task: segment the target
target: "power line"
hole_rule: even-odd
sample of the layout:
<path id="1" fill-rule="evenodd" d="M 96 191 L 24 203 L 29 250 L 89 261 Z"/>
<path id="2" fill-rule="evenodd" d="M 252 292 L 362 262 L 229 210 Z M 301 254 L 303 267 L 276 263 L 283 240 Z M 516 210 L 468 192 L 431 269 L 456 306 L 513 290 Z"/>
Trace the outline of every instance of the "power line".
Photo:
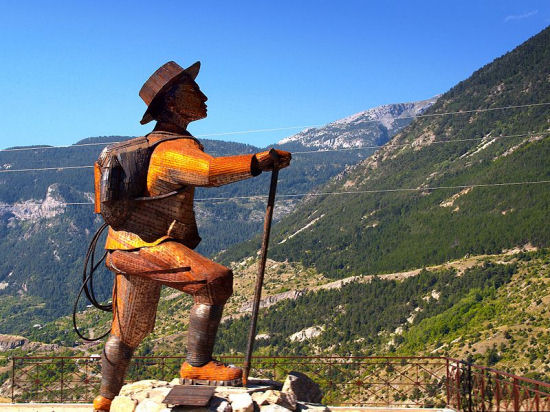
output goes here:
<path id="1" fill-rule="evenodd" d="M 71 169 L 76 169 L 91 168 L 95 167 L 92 165 L 88 165 L 84 166 L 76 166 L 54 167 L 38 168 L 16 169 L 12 169 L 0 170 L 0 174 L 1 173 L 20 172 L 35 171 L 62 170 Z"/>
<path id="2" fill-rule="evenodd" d="M 208 137 L 219 136 L 234 135 L 243 134 L 260 133 L 265 132 L 278 131 L 298 129 L 304 129 L 316 127 L 321 127 L 325 125 L 321 124 L 315 124 L 317 125 L 293 126 L 283 127 L 277 128 L 257 129 L 241 131 L 225 132 L 205 134 L 196 135 L 196 137 Z"/>
<path id="3" fill-rule="evenodd" d="M 414 116 L 409 116 L 397 117 L 396 120 L 405 119 L 411 119 L 429 117 L 478 113 L 493 111 L 525 108 L 539 106 L 545 106 L 550 105 L 550 102 L 544 102 L 540 103 L 536 103 L 520 105 L 512 105 L 492 108 L 467 110 L 425 114 L 421 114 Z M 195 137 L 210 137 L 257 133 L 310 128 L 328 126 L 336 122 L 333 122 L 325 125 L 321 124 L 283 127 L 275 128 L 255 129 L 240 131 L 222 132 L 196 135 Z M 25 147 L 21 148 L 7 149 L 0 149 L 0 152 L 22 151 L 50 149 L 65 148 L 88 146 L 98 146 L 102 145 L 106 146 L 110 144 L 119 143 L 119 141 L 111 141 L 113 142 L 89 143 L 55 146 Z M 379 122 L 379 120 L 368 120 L 363 123 L 374 123 Z"/>
<path id="4" fill-rule="evenodd" d="M 275 131 L 290 130 L 305 128 L 318 127 L 324 126 L 319 124 L 320 125 L 296 126 L 292 126 L 277 128 L 261 129 L 257 129 L 241 131 L 225 132 L 205 134 L 200 134 L 194 136 L 196 137 L 209 137 L 231 135 L 246 134 Z M 106 146 L 112 144 L 119 143 L 122 141 L 110 141 L 108 142 L 88 143 L 68 145 L 52 146 L 27 147 L 8 149 L 4 149 L 0 150 L 0 152 L 8 152 L 23 151 L 36 150 L 49 149 L 68 148 L 88 146 Z"/>
<path id="5" fill-rule="evenodd" d="M 293 194 L 278 194 L 276 198 L 289 198 L 313 196 L 328 196 L 339 195 L 362 194 L 390 193 L 397 192 L 417 192 L 439 190 L 484 188 L 493 187 L 516 186 L 531 185 L 546 184 L 550 183 L 550 180 L 543 180 L 539 181 L 508 182 L 494 183 L 486 183 L 450 186 L 439 186 L 408 188 L 397 188 L 379 189 L 333 192 L 316 192 Z M 267 195 L 252 195 L 250 196 L 216 197 L 194 199 L 195 202 L 222 201 L 241 200 L 258 200 L 267 198 Z M 66 203 L 58 203 L 59 206 L 80 205 L 94 205 L 94 202 L 70 202 Z M 26 203 L 26 205 L 32 205 L 39 206 L 43 204 L 39 203 Z"/>
<path id="6" fill-rule="evenodd" d="M 328 149 L 324 149 L 309 151 L 297 151 L 291 153 L 294 154 L 307 154 L 333 152 L 342 152 L 358 150 L 375 149 L 386 147 L 388 148 L 412 146 L 414 142 L 409 143 L 398 144 L 390 143 L 383 145 L 364 146 L 352 148 Z M 535 133 L 534 131 L 529 133 L 510 135 L 486 136 L 477 138 L 459 139 L 450 139 L 430 142 L 430 144 L 455 143 L 474 141 L 486 139 L 491 139 L 495 140 L 503 138 L 524 137 L 538 135 L 549 135 L 550 133 L 546 132 Z M 29 172 L 30 171 L 48 171 L 55 170 L 76 169 L 93 168 L 93 165 L 87 165 L 83 166 L 74 166 L 54 167 L 38 168 L 12 169 L 0 170 L 0 173 Z"/>
<path id="7" fill-rule="evenodd" d="M 489 187 L 510 186 L 514 186 L 550 183 L 550 180 L 543 180 L 541 181 L 509 182 L 499 183 L 473 184 L 468 185 L 446 186 L 421 187 L 415 188 L 401 188 L 379 189 L 352 191 L 330 192 L 315 192 L 295 194 L 285 194 L 277 195 L 277 197 L 286 198 L 314 196 L 327 196 L 334 195 L 357 194 L 372 194 L 379 193 L 402 192 L 410 192 L 436 190 L 447 189 L 455 189 L 476 188 Z M 266 198 L 268 195 L 256 195 L 252 196 L 223 197 L 213 198 L 209 198 L 195 199 L 195 201 L 225 200 L 244 199 Z"/>
<path id="8" fill-rule="evenodd" d="M 378 189 L 355 191 L 331 192 L 309 193 L 292 195 L 294 194 L 281 195 L 284 197 L 313 196 L 335 195 L 352 194 L 386 193 L 391 192 L 406 192 L 427 191 L 445 189 L 455 189 L 478 188 L 492 187 L 511 186 L 531 185 L 536 184 L 545 184 L 550 183 L 550 180 L 543 180 L 541 181 L 508 182 L 500 183 L 474 184 L 467 185 L 447 186 L 419 187 L 413 188 Z"/>
<path id="9" fill-rule="evenodd" d="M 38 168 L 16 169 L 12 169 L 0 170 L 0 173 L 27 172 L 30 171 L 41 171 L 56 170 L 77 169 L 92 168 L 95 166 L 91 165 L 86 165 L 88 166 L 74 166 L 54 167 Z"/>
<path id="10" fill-rule="evenodd" d="M 246 134 L 286 130 L 303 129 L 315 127 L 321 127 L 324 125 L 318 124 L 319 125 L 295 126 L 291 126 L 278 128 L 258 129 L 239 131 L 204 134 L 195 135 L 195 137 L 210 137 L 231 135 Z M 25 151 L 34 150 L 51 149 L 68 148 L 88 146 L 106 146 L 112 144 L 119 143 L 122 141 L 111 141 L 107 142 L 88 143 L 68 145 L 52 146 L 27 147 L 8 149 L 1 149 L 0 152 L 6 152 Z"/>
<path id="11" fill-rule="evenodd" d="M 389 143 L 382 145 L 363 146 L 359 147 L 350 148 L 330 149 L 324 149 L 309 151 L 296 151 L 292 152 L 293 155 L 296 154 L 324 153 L 325 152 L 340 152 L 357 150 L 368 149 L 375 149 L 384 147 L 387 148 L 400 147 L 411 146 L 414 142 L 410 143 L 404 143 L 400 144 L 396 143 Z M 537 135 L 549 135 L 550 133 L 544 132 L 537 133 L 533 132 L 529 132 L 531 133 L 508 135 L 486 136 L 477 138 L 453 139 L 434 141 L 430 142 L 430 144 L 453 143 L 474 141 L 486 139 L 496 139 L 518 137 L 523 137 Z"/>
<path id="12" fill-rule="evenodd" d="M 481 109 L 476 109 L 460 111 L 450 112 L 435 113 L 425 114 L 421 114 L 414 117 L 429 117 L 450 115 L 459 114 L 479 113 L 492 111 L 523 108 L 538 106 L 543 106 L 550 105 L 550 102 L 544 102 L 542 103 L 538 103 L 519 105 L 512 105 L 500 107 Z"/>
<path id="13" fill-rule="evenodd" d="M 76 147 L 90 146 L 94 146 L 105 145 L 103 146 L 121 142 L 119 141 L 112 141 L 108 142 L 87 143 L 79 144 L 66 145 L 54 146 L 48 146 L 26 147 L 8 149 L 4 149 L 0 150 L 0 152 L 14 152 L 23 151 L 51 149 L 71 148 Z"/>

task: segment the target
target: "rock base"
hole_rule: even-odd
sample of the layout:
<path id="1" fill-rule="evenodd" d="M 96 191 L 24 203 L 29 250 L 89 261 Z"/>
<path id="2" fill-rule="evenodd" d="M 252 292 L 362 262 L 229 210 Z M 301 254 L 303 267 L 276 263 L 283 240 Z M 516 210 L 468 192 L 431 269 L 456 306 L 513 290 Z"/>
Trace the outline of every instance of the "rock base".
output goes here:
<path id="1" fill-rule="evenodd" d="M 285 385 L 272 381 L 250 378 L 248 387 L 234 387 L 222 386 L 216 387 L 214 395 L 206 407 L 187 407 L 163 404 L 163 401 L 173 387 L 180 384 L 179 379 L 175 379 L 170 382 L 155 380 L 145 380 L 126 385 L 122 389 L 119 395 L 112 401 L 111 412 L 158 412 L 181 411 L 252 412 L 256 411 L 269 412 L 303 411 L 322 412 L 330 410 L 325 406 L 317 403 L 312 403 L 299 399 L 294 391 L 296 387 L 296 378 L 289 378 L 293 381 L 293 385 Z"/>

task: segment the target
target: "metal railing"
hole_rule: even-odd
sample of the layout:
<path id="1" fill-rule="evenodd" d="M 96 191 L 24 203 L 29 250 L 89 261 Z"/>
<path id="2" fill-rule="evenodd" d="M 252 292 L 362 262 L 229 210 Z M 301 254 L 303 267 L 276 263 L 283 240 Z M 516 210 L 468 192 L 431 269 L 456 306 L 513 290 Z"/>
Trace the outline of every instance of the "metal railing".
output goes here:
<path id="1" fill-rule="evenodd" d="M 476 411 L 550 411 L 550 384 L 532 379 L 521 377 L 491 368 L 472 364 L 456 359 L 448 358 L 448 377 L 447 396 L 449 405 L 459 410 Z"/>
<path id="2" fill-rule="evenodd" d="M 324 392 L 324 404 L 347 406 L 446 407 L 467 411 L 550 411 L 550 384 L 513 375 L 493 369 L 446 357 L 353 357 L 331 356 L 295 357 L 253 357 L 251 376 L 282 381 L 288 373 L 295 370 L 306 374 L 319 384 Z M 100 381 L 100 360 L 98 356 L 86 357 L 12 357 L 11 362 L 11 377 L 2 387 L 3 396 L 11 397 L 12 402 L 89 402 L 98 393 Z M 178 370 L 184 358 L 180 356 L 154 356 L 150 357 L 134 357 L 127 375 L 127 382 L 143 379 L 156 379 L 169 381 L 178 376 Z M 242 366 L 243 356 L 221 356 L 220 361 Z"/>

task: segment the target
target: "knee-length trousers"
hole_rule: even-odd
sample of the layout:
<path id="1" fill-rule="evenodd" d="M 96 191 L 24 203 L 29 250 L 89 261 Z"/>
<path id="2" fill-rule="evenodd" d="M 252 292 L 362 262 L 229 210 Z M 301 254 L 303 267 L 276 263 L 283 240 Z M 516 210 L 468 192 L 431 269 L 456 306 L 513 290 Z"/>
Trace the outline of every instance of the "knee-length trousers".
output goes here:
<path id="1" fill-rule="evenodd" d="M 192 295 L 196 304 L 223 305 L 232 294 L 233 273 L 228 268 L 216 263 L 178 242 L 167 241 L 152 247 L 146 247 L 131 251 L 115 250 L 108 254 L 106 262 L 107 267 L 116 274 L 113 290 L 113 321 L 111 334 L 117 336 L 130 347 L 135 348 L 154 328 L 157 307 L 160 296 L 161 286 L 165 285 Z"/>

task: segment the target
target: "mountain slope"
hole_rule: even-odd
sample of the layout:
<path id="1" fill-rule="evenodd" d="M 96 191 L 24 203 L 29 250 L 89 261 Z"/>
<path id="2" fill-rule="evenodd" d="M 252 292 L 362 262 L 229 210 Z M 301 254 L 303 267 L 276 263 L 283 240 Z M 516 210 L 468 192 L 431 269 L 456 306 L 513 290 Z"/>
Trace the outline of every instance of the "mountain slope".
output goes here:
<path id="1" fill-rule="evenodd" d="M 537 251 L 511 251 L 505 254 L 476 256 L 409 273 L 397 274 L 391 279 L 380 277 L 357 279 L 337 289 L 320 290 L 301 295 L 294 300 L 285 300 L 259 313 L 258 329 L 261 337 L 256 344 L 258 354 L 313 355 L 323 354 L 354 355 L 385 355 L 389 353 L 408 356 L 450 356 L 547 381 L 550 377 L 548 345 L 550 341 L 550 313 L 547 309 L 550 298 L 550 248 Z M 244 352 L 246 345 L 246 330 L 250 321 L 248 317 L 233 319 L 221 325 L 216 349 L 221 353 Z"/>
<path id="2" fill-rule="evenodd" d="M 550 180 L 550 139 L 549 135 L 550 99 L 550 29 L 546 29 L 511 52 L 484 67 L 440 97 L 434 105 L 371 157 L 346 171 L 321 188 L 318 192 L 358 192 L 354 194 L 307 197 L 297 209 L 274 227 L 269 256 L 279 260 L 289 259 L 314 267 L 326 276 L 335 278 L 399 270 L 439 263 L 468 254 L 494 253 L 530 242 L 534 245 L 543 246 L 550 244 L 550 235 L 547 224 L 550 218 L 550 184 L 466 188 L 467 185 Z M 258 246 L 257 240 L 229 249 L 221 257 L 225 262 L 241 259 L 254 253 Z M 517 106 L 533 104 L 533 106 L 491 110 L 511 105 Z M 368 191 L 388 190 L 405 189 L 405 191 L 374 193 Z M 436 190 L 429 188 L 463 186 L 455 188 Z M 445 113 L 460 111 L 465 113 L 450 115 Z"/>
<path id="3" fill-rule="evenodd" d="M 85 139 L 72 146 L 62 148 L 38 147 L 34 150 L 0 151 L 0 249 L 0 303 L 3 315 L 0 321 L 0 333 L 25 333 L 33 326 L 71 311 L 71 302 L 79 287 L 81 266 L 88 242 L 102 221 L 88 204 L 93 198 L 93 176 L 91 168 L 77 169 L 56 169 L 61 167 L 89 166 L 96 160 L 103 146 L 96 144 L 123 140 L 129 137 L 113 136 Z M 197 188 L 195 208 L 200 233 L 203 240 L 197 249 L 199 253 L 210 255 L 239 242 L 246 240 L 261 230 L 266 199 L 260 198 L 250 199 L 241 197 L 267 194 L 269 183 L 269 172 L 256 178 L 217 188 Z M 306 193 L 372 153 L 373 149 L 352 151 L 296 154 L 292 168 L 281 170 L 279 192 L 289 194 Z M 217 156 L 257 152 L 263 149 L 244 144 L 202 139 L 206 151 Z M 105 272 L 95 283 L 99 296 L 106 298 L 110 296 L 112 276 Z M 299 200 L 289 199 L 275 214 L 276 220 L 290 212 Z M 289 142 L 278 146 L 295 151 L 312 151 L 309 147 L 297 142 Z M 378 134 L 369 132 L 365 139 L 370 145 L 385 140 L 381 130 Z M 57 168 L 53 170 L 26 171 L 21 173 L 5 171 L 34 168 Z M 391 124 L 391 109 L 383 120 Z M 223 198 L 209 202 L 208 198 Z M 346 126 L 339 128 L 345 133 Z M 396 115 L 403 112 L 395 109 Z M 74 206 L 65 203 L 80 203 Z M 396 124 L 392 130 L 401 127 Z"/>
<path id="4" fill-rule="evenodd" d="M 380 145 L 385 143 L 405 126 L 412 122 L 413 118 L 423 113 L 437 101 L 438 96 L 430 99 L 414 102 L 385 105 L 373 108 L 336 121 L 320 128 L 311 128 L 281 140 L 278 144 L 299 143 L 308 147 L 323 149 L 359 148 L 371 145 Z"/>
<path id="5" fill-rule="evenodd" d="M 546 381 L 550 378 L 548 345 L 550 341 L 550 313 L 547 309 L 550 299 L 550 248 L 538 250 L 530 247 L 523 250 L 518 249 L 497 255 L 472 256 L 443 264 L 389 275 L 355 277 L 338 284 L 298 265 L 269 261 L 267 269 L 264 296 L 270 305 L 260 311 L 256 353 L 264 355 L 378 355 L 451 356 Z M 193 300 L 181 293 L 164 288 L 160 302 L 155 330 L 137 350 L 140 355 L 181 354 L 186 343 L 187 317 Z M 249 325 L 249 311 L 244 304 L 250 302 L 257 262 L 251 259 L 234 267 L 236 292 L 227 305 L 217 338 L 216 353 L 242 353 L 246 347 L 246 335 Z M 50 342 L 60 346 L 55 351 L 71 349 L 71 353 L 86 356 L 100 352 L 102 343 L 89 344 L 79 341 L 72 330 L 71 317 L 64 317 L 34 329 L 27 337 L 33 341 Z M 80 327 L 89 333 L 102 334 L 108 327 L 111 316 L 90 308 L 78 316 Z M 34 343 L 7 350 L 6 355 L 35 354 L 49 349 L 43 345 Z M 277 295 L 283 297 L 278 301 L 272 298 Z M 284 296 L 279 292 L 288 289 Z"/>

